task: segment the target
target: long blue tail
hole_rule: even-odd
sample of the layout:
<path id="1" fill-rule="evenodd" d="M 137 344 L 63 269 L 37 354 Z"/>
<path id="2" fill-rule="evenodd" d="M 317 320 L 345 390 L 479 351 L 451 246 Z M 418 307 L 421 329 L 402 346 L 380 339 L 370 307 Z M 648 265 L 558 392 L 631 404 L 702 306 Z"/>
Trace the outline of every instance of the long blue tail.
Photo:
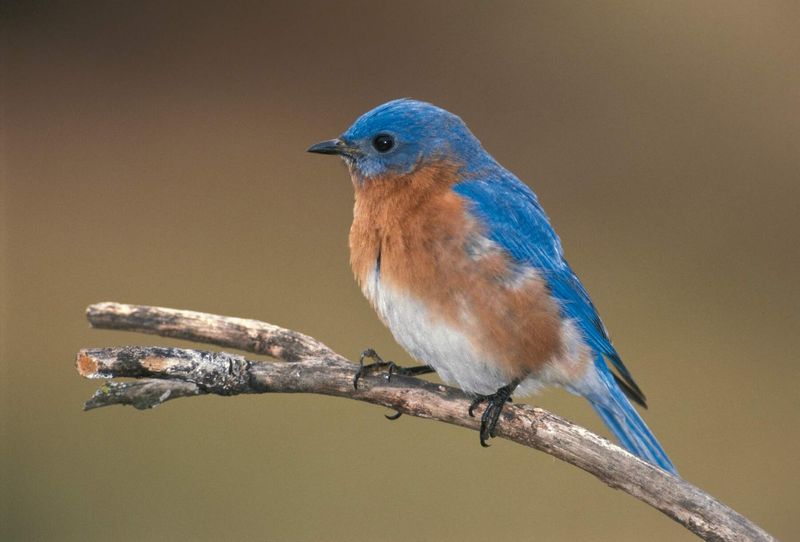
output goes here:
<path id="1" fill-rule="evenodd" d="M 653 434 L 615 381 L 601 356 L 595 363 L 597 374 L 605 390 L 594 390 L 590 393 L 583 393 L 594 409 L 617 438 L 622 445 L 630 452 L 670 473 L 677 475 L 677 470 Z"/>

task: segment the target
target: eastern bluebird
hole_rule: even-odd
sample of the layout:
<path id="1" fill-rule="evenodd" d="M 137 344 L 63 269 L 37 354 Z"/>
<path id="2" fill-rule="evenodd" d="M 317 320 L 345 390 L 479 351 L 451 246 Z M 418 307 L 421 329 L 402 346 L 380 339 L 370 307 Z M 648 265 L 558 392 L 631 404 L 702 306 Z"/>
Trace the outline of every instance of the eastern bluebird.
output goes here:
<path id="1" fill-rule="evenodd" d="M 352 269 L 363 292 L 399 343 L 416 359 L 428 365 L 409 369 L 410 375 L 434 371 L 475 398 L 469 413 L 482 402 L 488 403 L 481 419 L 480 440 L 483 445 L 493 434 L 504 405 L 512 394 L 529 395 L 546 385 L 555 385 L 586 398 L 626 449 L 665 470 L 676 474 L 675 467 L 628 399 L 646 408 L 645 397 L 616 351 L 585 288 L 565 260 L 561 244 L 534 192 L 492 158 L 458 116 L 428 103 L 402 98 L 382 105 L 361 116 L 342 136 L 310 146 L 309 152 L 342 156 L 349 169 L 355 190 L 354 220 L 349 235 Z M 388 365 L 375 355 L 379 367 Z"/>

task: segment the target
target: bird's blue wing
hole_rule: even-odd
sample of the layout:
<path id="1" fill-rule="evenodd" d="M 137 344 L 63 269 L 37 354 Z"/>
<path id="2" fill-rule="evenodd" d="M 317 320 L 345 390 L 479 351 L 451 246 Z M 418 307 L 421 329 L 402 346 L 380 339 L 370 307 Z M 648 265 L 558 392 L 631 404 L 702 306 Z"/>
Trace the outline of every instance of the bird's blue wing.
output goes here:
<path id="1" fill-rule="evenodd" d="M 453 189 L 471 203 L 471 212 L 483 222 L 491 239 L 508 251 L 517 261 L 529 264 L 538 270 L 546 281 L 553 295 L 560 303 L 563 316 L 574 320 L 590 346 L 598 355 L 599 361 L 607 372 L 603 358 L 608 358 L 619 373 L 615 379 L 632 399 L 645 406 L 645 398 L 612 345 L 607 332 L 587 292 L 564 258 L 561 244 L 536 196 L 527 186 L 506 170 L 495 171 L 484 179 L 478 177 L 456 184 Z"/>
<path id="2" fill-rule="evenodd" d="M 564 258 L 560 242 L 534 193 L 513 175 L 497 165 L 482 176 L 475 175 L 471 178 L 455 185 L 453 189 L 470 203 L 470 211 L 485 225 L 487 233 L 492 240 L 505 249 L 518 261 L 533 266 L 541 273 L 553 295 L 561 305 L 562 315 L 574 321 L 595 353 L 594 361 L 603 389 L 599 394 L 591 392 L 585 396 L 606 424 L 629 451 L 673 474 L 677 474 L 676 469 L 653 434 L 625 396 L 645 406 L 645 398 L 619 357 L 585 289 Z M 612 372 L 605 360 L 610 361 L 617 372 Z"/>

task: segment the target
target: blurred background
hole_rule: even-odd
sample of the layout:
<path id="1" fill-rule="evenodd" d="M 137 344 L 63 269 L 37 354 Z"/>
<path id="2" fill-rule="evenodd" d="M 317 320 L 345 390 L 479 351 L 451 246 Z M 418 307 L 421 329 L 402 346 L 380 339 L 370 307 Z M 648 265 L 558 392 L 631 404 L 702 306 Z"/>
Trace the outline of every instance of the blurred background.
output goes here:
<path id="1" fill-rule="evenodd" d="M 684 476 L 783 539 L 797 538 L 800 315 L 800 129 L 800 10 L 795 2 L 297 2 L 291 3 L 3 2 L 3 28 L 2 293 L 0 331 L 2 423 L 0 539 L 7 540 L 449 540 L 694 540 L 686 530 L 640 502 L 549 456 L 500 441 L 482 450 L 474 432 L 407 417 L 390 424 L 381 408 L 342 399 L 285 395 L 184 399 L 145 413 L 121 407 L 83 413 L 82 404 L 100 384 L 77 377 L 73 358 L 80 347 L 187 342 L 88 329 L 83 313 L 89 303 L 104 301 L 162 305 L 266 320 L 311 334 L 352 359 L 367 345 L 402 363 L 410 362 L 361 297 L 348 266 L 347 235 L 352 213 L 352 189 L 345 168 L 335 159 L 305 154 L 308 144 L 340 134 L 359 114 L 391 98 L 408 96 L 433 102 L 461 115 L 496 158 L 535 188 L 561 236 L 569 259 L 591 293 L 623 357 L 649 398 L 648 422 Z M 583 401 L 555 389 L 530 401 L 608 435 Z"/>

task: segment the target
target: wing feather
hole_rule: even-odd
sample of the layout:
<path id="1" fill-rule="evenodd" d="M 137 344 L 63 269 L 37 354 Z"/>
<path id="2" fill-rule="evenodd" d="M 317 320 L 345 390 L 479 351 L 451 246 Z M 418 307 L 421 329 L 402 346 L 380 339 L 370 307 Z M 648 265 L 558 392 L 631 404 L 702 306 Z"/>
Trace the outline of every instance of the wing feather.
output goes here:
<path id="1" fill-rule="evenodd" d="M 471 211 L 484 225 L 490 238 L 508 251 L 515 260 L 532 266 L 540 272 L 554 296 L 560 304 L 563 316 L 572 319 L 580 329 L 589 345 L 596 353 L 598 368 L 605 371 L 609 370 L 602 358 L 608 359 L 619 374 L 612 375 L 626 394 L 640 405 L 646 406 L 645 397 L 618 355 L 598 314 L 586 290 L 565 259 L 560 241 L 533 191 L 513 175 L 505 170 L 491 172 L 487 177 L 473 178 L 455 185 L 454 190 L 470 202 Z"/>

